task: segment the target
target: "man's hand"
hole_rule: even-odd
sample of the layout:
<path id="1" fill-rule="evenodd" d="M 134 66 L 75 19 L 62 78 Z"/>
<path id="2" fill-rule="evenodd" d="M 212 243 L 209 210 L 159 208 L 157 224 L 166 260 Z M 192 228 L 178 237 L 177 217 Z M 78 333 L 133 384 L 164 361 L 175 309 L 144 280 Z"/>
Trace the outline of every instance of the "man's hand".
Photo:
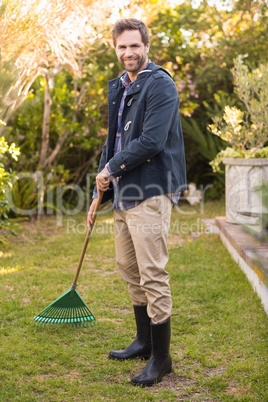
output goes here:
<path id="1" fill-rule="evenodd" d="M 100 191 L 102 191 L 104 192 L 109 189 L 109 185 L 111 180 L 108 173 L 106 169 L 104 168 L 96 177 L 96 181 L 98 193 L 100 193 Z"/>

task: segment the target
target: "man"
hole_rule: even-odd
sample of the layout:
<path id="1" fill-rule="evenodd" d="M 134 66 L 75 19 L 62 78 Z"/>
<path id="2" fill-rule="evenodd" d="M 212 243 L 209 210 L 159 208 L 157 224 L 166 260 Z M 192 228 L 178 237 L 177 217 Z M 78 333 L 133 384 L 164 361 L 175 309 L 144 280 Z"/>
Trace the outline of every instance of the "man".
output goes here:
<path id="1" fill-rule="evenodd" d="M 149 42 L 149 31 L 144 23 L 135 19 L 125 19 L 117 22 L 112 31 L 117 58 L 125 70 L 122 76 L 109 82 L 108 94 L 109 124 L 108 137 L 101 156 L 96 183 L 95 196 L 104 191 L 103 202 L 113 198 L 116 259 L 119 272 L 127 283 L 130 296 L 133 305 L 137 328 L 136 338 L 126 349 L 110 351 L 109 358 L 121 361 L 138 357 L 150 359 L 144 370 L 130 381 L 135 385 L 149 386 L 159 382 L 164 374 L 171 372 L 172 363 L 169 351 L 170 345 L 170 321 L 172 304 L 169 283 L 169 275 L 165 269 L 168 260 L 167 241 L 172 206 L 172 202 L 178 202 L 180 192 L 185 189 L 186 181 L 184 147 L 179 112 L 179 99 L 176 87 L 168 72 L 148 60 Z M 96 202 L 96 197 L 92 202 L 88 215 L 88 225 L 92 224 L 92 216 Z"/>

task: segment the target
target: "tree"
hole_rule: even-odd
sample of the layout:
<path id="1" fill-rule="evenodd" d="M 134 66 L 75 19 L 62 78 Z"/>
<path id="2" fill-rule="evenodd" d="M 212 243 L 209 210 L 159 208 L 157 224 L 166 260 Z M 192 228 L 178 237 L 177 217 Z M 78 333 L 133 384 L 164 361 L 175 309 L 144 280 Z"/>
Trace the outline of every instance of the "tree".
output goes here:
<path id="1" fill-rule="evenodd" d="M 28 14 L 23 13 L 23 7 L 25 2 L 18 2 L 15 0 L 3 0 L 0 4 L 0 69 L 1 73 L 0 78 L 0 117 L 7 122 L 15 109 L 20 106 L 25 99 L 33 82 L 37 75 L 36 69 L 31 69 L 27 64 L 22 62 L 25 54 L 31 43 L 34 38 L 35 25 L 37 22 L 37 16 L 32 11 L 35 5 L 29 5 Z M 5 126 L 0 126 L 0 132 L 1 134 Z"/>

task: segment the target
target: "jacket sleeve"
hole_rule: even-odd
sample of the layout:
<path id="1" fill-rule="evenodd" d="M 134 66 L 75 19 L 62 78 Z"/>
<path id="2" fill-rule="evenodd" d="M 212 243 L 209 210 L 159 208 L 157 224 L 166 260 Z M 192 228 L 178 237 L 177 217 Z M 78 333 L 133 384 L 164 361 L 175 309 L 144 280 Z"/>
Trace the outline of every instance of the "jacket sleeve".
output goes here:
<path id="1" fill-rule="evenodd" d="M 158 153 L 164 149 L 172 120 L 175 110 L 179 108 L 179 99 L 177 90 L 175 85 L 171 78 L 163 76 L 154 78 L 152 84 L 147 88 L 148 93 L 147 98 L 142 133 L 139 137 L 133 140 L 127 145 L 125 149 L 120 152 L 110 159 L 109 166 L 112 172 L 113 176 L 118 177 L 133 169 Z"/>
<path id="2" fill-rule="evenodd" d="M 98 169 L 98 173 L 100 173 L 103 169 L 104 168 L 106 163 L 107 163 L 106 151 L 107 145 L 107 140 L 103 147 L 101 156 Z"/>

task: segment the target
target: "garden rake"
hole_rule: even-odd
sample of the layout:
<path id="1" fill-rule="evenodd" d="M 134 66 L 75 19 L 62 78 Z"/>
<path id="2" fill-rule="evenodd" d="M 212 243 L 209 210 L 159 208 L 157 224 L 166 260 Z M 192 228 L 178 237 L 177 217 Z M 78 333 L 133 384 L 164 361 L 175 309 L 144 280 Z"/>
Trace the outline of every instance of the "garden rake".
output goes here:
<path id="1" fill-rule="evenodd" d="M 100 193 L 93 213 L 93 223 L 89 226 L 83 246 L 79 261 L 73 282 L 70 289 L 69 289 L 36 316 L 34 318 L 36 324 L 45 326 L 46 324 L 55 325 L 59 325 L 65 323 L 75 327 L 75 326 L 80 327 L 93 325 L 98 322 L 79 294 L 76 289 L 78 277 L 81 269 L 82 264 L 89 240 L 95 221 L 98 209 L 101 203 L 103 193 Z"/>

